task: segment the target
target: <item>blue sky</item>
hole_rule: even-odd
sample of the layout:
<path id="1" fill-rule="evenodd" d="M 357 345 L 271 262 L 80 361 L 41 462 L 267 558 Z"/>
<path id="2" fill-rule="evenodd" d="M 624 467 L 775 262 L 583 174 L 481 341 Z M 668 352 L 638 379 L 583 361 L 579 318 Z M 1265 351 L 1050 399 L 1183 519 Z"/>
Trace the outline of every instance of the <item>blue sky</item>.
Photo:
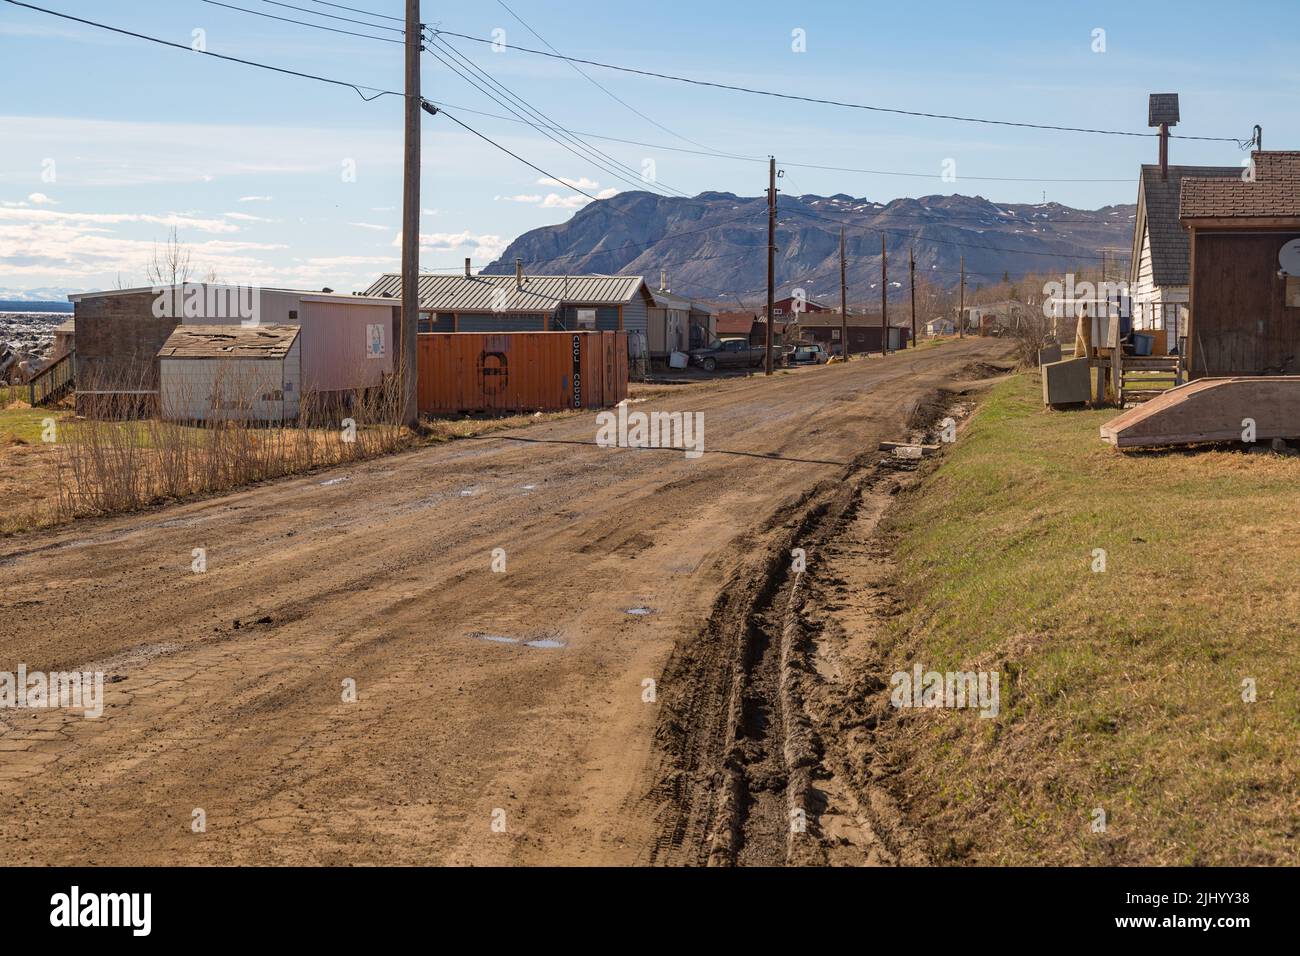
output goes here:
<path id="1" fill-rule="evenodd" d="M 232 282 L 354 289 L 399 264 L 402 101 L 390 95 L 366 104 L 352 91 L 193 55 L 0 3 L 0 290 L 83 289 L 142 283 L 149 254 L 173 224 L 192 249 L 194 269 Z M 1183 120 L 1176 133 L 1247 138 L 1259 122 L 1267 148 L 1300 148 L 1300 5 L 1293 0 L 1248 0 L 1233 7 L 1199 2 L 929 2 L 898 3 L 656 2 L 506 0 L 513 10 L 562 53 L 713 81 L 908 109 L 1062 125 L 1144 131 L 1148 92 L 1179 91 Z M 701 156 L 662 147 L 706 148 L 787 163 L 782 189 L 794 193 L 844 193 L 874 200 L 957 192 L 1009 202 L 1056 201 L 1084 208 L 1134 200 L 1138 163 L 1156 161 L 1155 140 L 1014 129 L 834 108 L 715 90 L 585 67 L 588 73 L 659 127 L 618 103 L 562 62 L 452 38 L 447 41 L 530 104 L 568 129 L 650 144 L 587 141 L 639 173 L 651 160 L 658 188 L 758 195 L 766 184 L 764 162 Z M 484 265 L 521 231 L 566 220 L 585 201 L 441 118 L 423 118 L 422 267 L 455 269 L 465 255 Z M 257 17 L 194 0 L 35 0 L 42 6 L 189 45 L 199 30 L 209 50 L 385 89 L 401 89 L 402 47 Z M 518 123 L 458 111 L 458 117 L 542 168 L 599 195 L 632 187 Z M 544 44 L 497 2 L 448 4 L 423 0 L 424 20 L 450 30 L 535 48 Z M 505 110 L 426 54 L 422 91 L 430 99 L 503 116 Z M 1236 165 L 1244 155 L 1234 144 L 1174 140 L 1172 162 Z M 360 27 L 256 0 L 229 0 L 238 6 L 346 29 Z M 338 0 L 377 13 L 401 16 L 399 0 Z M 922 174 L 898 176 L 807 169 L 797 163 Z M 324 14 L 352 15 L 311 0 L 283 1 Z M 979 176 L 1116 182 L 987 182 Z M 956 182 L 941 180 L 945 160 L 955 161 Z M 807 38 L 804 53 L 791 49 L 796 29 Z M 1098 30 L 1104 30 L 1105 52 L 1094 52 Z"/>

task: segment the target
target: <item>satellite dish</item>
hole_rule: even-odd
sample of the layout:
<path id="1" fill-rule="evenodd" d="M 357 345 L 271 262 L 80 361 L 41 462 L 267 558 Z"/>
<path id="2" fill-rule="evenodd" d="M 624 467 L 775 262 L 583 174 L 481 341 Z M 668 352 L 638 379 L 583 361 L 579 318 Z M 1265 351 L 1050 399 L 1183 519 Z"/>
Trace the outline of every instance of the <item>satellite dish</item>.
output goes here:
<path id="1" fill-rule="evenodd" d="M 1300 238 L 1290 240 L 1281 247 L 1278 257 L 1281 271 L 1290 276 L 1300 276 Z"/>

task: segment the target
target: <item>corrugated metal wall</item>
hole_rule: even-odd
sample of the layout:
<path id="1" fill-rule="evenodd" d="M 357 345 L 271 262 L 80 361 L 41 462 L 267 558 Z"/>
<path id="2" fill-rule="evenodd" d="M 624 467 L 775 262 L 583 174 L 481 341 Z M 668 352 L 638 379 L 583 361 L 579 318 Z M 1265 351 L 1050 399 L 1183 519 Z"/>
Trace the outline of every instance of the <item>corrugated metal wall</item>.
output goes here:
<path id="1" fill-rule="evenodd" d="M 518 412 L 608 407 L 627 397 L 627 334 L 611 332 L 550 332 L 489 334 L 458 332 L 419 335 L 419 405 L 421 412 L 440 414 L 485 411 Z"/>
<path id="2" fill-rule="evenodd" d="M 377 387 L 393 369 L 396 345 L 392 332 L 392 307 L 372 305 L 304 300 L 299 305 L 299 320 L 301 327 L 303 377 L 308 387 L 319 393 Z M 372 326 L 381 326 L 378 357 L 371 357 Z"/>

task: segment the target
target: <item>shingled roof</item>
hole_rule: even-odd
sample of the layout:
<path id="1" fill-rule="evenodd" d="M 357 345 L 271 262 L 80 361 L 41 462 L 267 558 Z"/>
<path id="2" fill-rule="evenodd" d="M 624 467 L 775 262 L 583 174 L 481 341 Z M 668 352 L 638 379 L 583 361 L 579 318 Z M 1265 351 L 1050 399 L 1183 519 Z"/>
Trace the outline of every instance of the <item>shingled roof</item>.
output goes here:
<path id="1" fill-rule="evenodd" d="M 1270 151 L 1251 154 L 1255 164 L 1254 181 L 1243 181 L 1239 175 L 1233 180 L 1190 178 L 1184 180 L 1178 213 L 1182 219 L 1212 218 L 1217 219 L 1250 218 L 1300 218 L 1300 151 Z"/>
<path id="2" fill-rule="evenodd" d="M 1132 262 L 1132 283 L 1136 284 L 1144 223 L 1150 238 L 1152 281 L 1157 286 L 1180 286 L 1188 284 L 1189 239 L 1179 220 L 1179 196 L 1184 177 L 1201 177 L 1239 181 L 1242 169 L 1237 167 L 1184 166 L 1172 165 L 1168 167 L 1168 178 L 1162 181 L 1160 165 L 1143 165 L 1141 170 Z"/>

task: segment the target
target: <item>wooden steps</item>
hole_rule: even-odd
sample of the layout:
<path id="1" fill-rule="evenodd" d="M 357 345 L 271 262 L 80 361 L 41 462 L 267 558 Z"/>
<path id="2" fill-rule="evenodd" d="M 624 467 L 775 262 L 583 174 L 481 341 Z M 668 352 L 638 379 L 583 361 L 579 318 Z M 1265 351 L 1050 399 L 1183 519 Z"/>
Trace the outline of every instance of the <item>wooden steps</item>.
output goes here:
<path id="1" fill-rule="evenodd" d="M 73 391 L 75 386 L 73 352 L 68 352 L 33 376 L 28 382 L 29 404 L 34 407 L 52 404 Z"/>
<path id="2" fill-rule="evenodd" d="M 1120 393 L 1117 397 L 1121 405 L 1133 402 L 1144 402 L 1163 394 L 1170 389 L 1183 384 L 1183 371 L 1180 356 L 1125 356 L 1120 357 Z M 1153 385 L 1161 386 L 1156 388 L 1146 387 Z"/>

